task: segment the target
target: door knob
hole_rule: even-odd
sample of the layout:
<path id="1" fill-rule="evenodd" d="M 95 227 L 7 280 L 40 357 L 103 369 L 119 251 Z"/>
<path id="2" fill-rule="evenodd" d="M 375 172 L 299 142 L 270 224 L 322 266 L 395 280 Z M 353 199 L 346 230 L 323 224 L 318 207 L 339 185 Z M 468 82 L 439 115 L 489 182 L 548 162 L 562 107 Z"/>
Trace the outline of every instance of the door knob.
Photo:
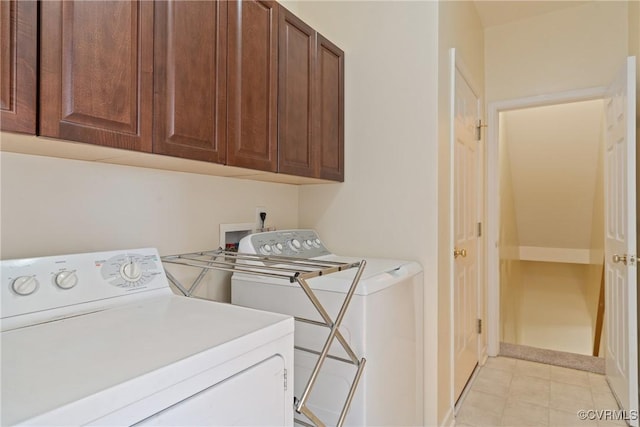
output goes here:
<path id="1" fill-rule="evenodd" d="M 454 248 L 454 259 L 457 258 L 458 258 L 458 256 L 466 257 L 467 253 L 466 249 L 460 249 Z"/>
<path id="2" fill-rule="evenodd" d="M 617 263 L 621 262 L 625 264 L 626 266 L 627 262 L 627 255 L 620 255 L 614 254 L 612 258 L 613 259 L 613 263 Z"/>

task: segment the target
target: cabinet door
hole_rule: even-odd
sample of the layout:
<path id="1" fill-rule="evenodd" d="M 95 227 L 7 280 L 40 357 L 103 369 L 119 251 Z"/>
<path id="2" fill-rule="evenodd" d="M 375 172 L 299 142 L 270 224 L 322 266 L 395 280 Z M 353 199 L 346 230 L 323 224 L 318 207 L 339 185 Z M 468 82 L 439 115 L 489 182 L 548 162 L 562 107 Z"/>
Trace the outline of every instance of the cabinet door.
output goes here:
<path id="1" fill-rule="evenodd" d="M 317 93 L 318 99 L 316 103 L 318 110 L 316 117 L 317 129 L 316 135 L 319 152 L 318 160 L 319 164 L 319 177 L 339 181 L 344 181 L 344 52 L 318 33 L 317 37 L 318 55 L 316 71 L 317 75 Z"/>
<path id="2" fill-rule="evenodd" d="M 285 9 L 281 7 L 279 24 L 278 105 L 278 171 L 284 173 L 307 176 L 315 176 L 317 171 L 314 159 L 317 155 L 313 142 L 314 138 L 313 107 L 315 99 L 314 88 L 316 53 L 316 32 L 297 17 Z"/>
<path id="3" fill-rule="evenodd" d="M 155 3 L 154 119 L 153 152 L 213 162 L 225 163 L 226 116 L 226 38 L 227 2 L 181 1 L 161 1 Z"/>
<path id="4" fill-rule="evenodd" d="M 37 1 L 0 0 L 0 130 L 35 134 L 36 128 L 36 102 L 37 84 L 36 80 L 37 52 Z"/>
<path id="5" fill-rule="evenodd" d="M 151 151 L 153 83 L 153 1 L 70 1 L 41 1 L 41 54 L 40 131 L 42 135 L 127 149 Z"/>
<path id="6" fill-rule="evenodd" d="M 277 167 L 277 47 L 278 4 L 274 1 L 236 0 L 228 3 L 228 84 L 227 88 L 228 114 L 227 164 L 261 170 L 276 171 Z"/>

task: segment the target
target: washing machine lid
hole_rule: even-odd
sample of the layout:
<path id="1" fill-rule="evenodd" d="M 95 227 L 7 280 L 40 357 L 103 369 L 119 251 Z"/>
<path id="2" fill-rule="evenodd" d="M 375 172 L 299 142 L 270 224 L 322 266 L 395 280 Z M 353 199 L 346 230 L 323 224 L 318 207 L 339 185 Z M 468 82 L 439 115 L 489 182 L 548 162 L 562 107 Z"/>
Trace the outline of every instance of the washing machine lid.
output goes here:
<path id="1" fill-rule="evenodd" d="M 414 276 L 423 270 L 418 263 L 411 261 L 388 259 L 366 258 L 366 265 L 359 283 L 354 294 L 364 296 L 369 295 L 387 288 Z M 324 290 L 336 292 L 346 292 L 352 280 L 355 275 L 356 269 L 351 269 L 331 274 L 323 277 L 311 279 L 309 282 L 313 289 Z M 354 262 L 361 261 L 362 259 L 332 255 L 319 258 L 335 261 L 348 262 Z"/>
<path id="2" fill-rule="evenodd" d="M 211 367 L 236 358 L 246 352 L 293 332 L 293 319 L 288 316 L 248 309 L 220 303 L 170 295 L 145 300 L 132 304 L 89 314 L 4 332 L 1 336 L 2 344 L 2 406 L 1 425 L 10 425 L 19 423 L 75 405 L 73 424 L 85 424 Z"/>
<path id="3" fill-rule="evenodd" d="M 355 292 L 356 295 L 367 296 L 414 276 L 422 271 L 420 264 L 412 261 L 370 258 L 366 260 L 366 265 Z M 315 290 L 343 293 L 347 292 L 357 271 L 356 267 L 343 271 L 307 280 L 310 287 Z M 291 283 L 287 280 L 239 273 L 233 273 L 232 282 L 253 282 L 273 285 L 299 287 L 298 283 Z M 333 254 L 315 258 L 313 259 L 350 263 L 362 261 L 362 258 L 338 256 Z"/>

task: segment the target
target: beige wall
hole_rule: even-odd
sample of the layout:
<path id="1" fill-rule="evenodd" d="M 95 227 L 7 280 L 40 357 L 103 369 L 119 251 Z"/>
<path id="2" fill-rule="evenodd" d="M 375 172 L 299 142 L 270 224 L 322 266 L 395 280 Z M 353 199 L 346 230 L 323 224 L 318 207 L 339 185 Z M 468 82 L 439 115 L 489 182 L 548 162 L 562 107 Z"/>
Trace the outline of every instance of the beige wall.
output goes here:
<path id="1" fill-rule="evenodd" d="M 484 41 L 483 30 L 473 2 L 469 1 L 449 2 L 439 2 L 438 31 L 438 80 L 439 84 L 438 99 L 438 255 L 438 388 L 439 392 L 438 407 L 438 418 L 441 422 L 450 418 L 455 398 L 451 389 L 451 338 L 453 334 L 453 326 L 451 322 L 451 311 L 453 258 L 451 212 L 452 184 L 450 177 L 452 160 L 451 156 L 450 127 L 451 122 L 450 109 L 450 48 L 456 48 L 456 57 L 460 59 L 466 69 L 468 79 L 480 98 L 482 106 L 484 99 Z M 481 280 L 480 298 L 484 301 L 486 293 L 485 288 L 485 280 Z M 484 140 L 478 148 L 484 158 Z M 481 341 L 486 344 L 486 335 L 481 335 Z M 486 319 L 486 313 L 478 313 L 480 317 Z M 483 189 L 485 184 L 480 182 L 478 188 Z M 479 248 L 484 246 L 480 241 Z M 484 254 L 480 250 L 480 258 Z M 478 265 L 482 268 L 482 260 Z"/>
<path id="2" fill-rule="evenodd" d="M 485 32 L 485 64 L 487 101 L 505 100 L 606 85 L 611 81 L 627 54 L 628 35 L 627 2 L 617 1 L 596 1 L 507 24 L 488 28 Z"/>
<path id="3" fill-rule="evenodd" d="M 592 329 L 595 337 L 597 313 L 602 276 L 604 258 L 605 224 L 604 217 L 605 213 L 604 198 L 604 128 L 600 133 L 599 155 L 598 159 L 596 175 L 596 184 L 593 204 L 591 237 L 590 248 L 591 257 L 589 265 L 586 271 L 586 285 L 585 290 L 586 302 L 592 322 Z"/>
<path id="4" fill-rule="evenodd" d="M 500 340 L 509 343 L 518 343 L 518 307 L 520 303 L 521 279 L 522 262 L 518 262 L 520 244 L 519 240 L 511 173 L 511 166 L 506 128 L 506 121 L 502 112 L 499 124 L 499 158 L 500 178 L 499 182 L 500 206 L 499 255 L 500 289 Z"/>
<path id="5" fill-rule="evenodd" d="M 5 259 L 141 247 L 157 247 L 162 255 L 218 248 L 219 242 L 219 223 L 254 223 L 256 205 L 268 207 L 269 223 L 280 228 L 298 227 L 298 187 L 290 185 L 267 183 L 83 161 L 52 158 L 2 152 L 0 156 L 0 238 L 1 258 Z M 229 294 L 226 289 L 209 289 L 207 295 L 216 299 L 227 299 Z"/>
<path id="6" fill-rule="evenodd" d="M 517 311 L 518 321 L 517 344 L 587 355 L 592 355 L 592 339 L 593 335 L 591 319 L 584 295 L 585 282 L 584 278 L 589 266 L 580 264 L 549 262 L 517 261 L 521 266 L 520 298 Z"/>
<path id="7" fill-rule="evenodd" d="M 637 56 L 640 52 L 640 2 L 634 1 L 628 1 L 628 41 L 629 55 L 633 56 L 633 55 Z"/>
<path id="8" fill-rule="evenodd" d="M 425 267 L 425 409 L 427 425 L 439 424 L 451 416 L 450 293 L 450 235 L 440 232 L 449 228 L 449 147 L 448 136 L 449 102 L 448 96 L 449 48 L 456 47 L 483 95 L 483 33 L 472 2 L 301 2 L 296 5 L 297 13 L 312 26 L 323 29 L 324 34 L 341 46 L 346 51 L 346 183 L 338 186 L 307 186 L 300 189 L 300 222 L 302 226 L 313 226 L 334 245 L 333 251 L 349 254 L 416 259 Z M 432 62 L 437 54 L 438 60 L 438 90 Z"/>
<path id="9" fill-rule="evenodd" d="M 602 119 L 604 107 L 602 99 L 552 105 L 508 111 L 500 113 L 500 121 L 506 130 L 508 141 L 500 146 L 508 145 L 508 155 L 511 166 L 511 177 L 520 249 L 520 258 L 524 260 L 589 263 L 593 222 L 600 225 L 594 232 L 603 234 L 602 217 L 593 218 L 596 187 L 603 177 L 597 175 L 602 148 Z M 602 209 L 602 199 L 598 205 Z"/>
<path id="10" fill-rule="evenodd" d="M 346 53 L 345 100 L 345 184 L 300 187 L 300 225 L 316 228 L 336 253 L 353 255 L 402 258 L 420 261 L 425 271 L 425 403 L 426 423 L 431 426 L 438 423 L 436 406 L 439 392 L 436 380 L 440 371 L 436 342 L 438 338 L 437 213 L 436 209 L 438 173 L 436 136 L 437 98 L 437 69 L 433 66 L 437 53 L 437 3 L 390 1 L 372 2 L 324 1 L 303 1 L 295 5 L 296 14 L 342 48 Z"/>
<path id="11" fill-rule="evenodd" d="M 451 414 L 450 315 L 450 236 L 443 231 L 449 229 L 449 145 L 448 136 L 449 104 L 449 48 L 455 46 L 483 97 L 483 33 L 472 2 L 300 2 L 295 7 L 301 17 L 342 47 L 346 53 L 346 184 L 335 186 L 305 186 L 300 189 L 300 222 L 302 226 L 313 226 L 334 245 L 333 251 L 350 254 L 417 259 L 425 269 L 425 354 L 425 411 L 427 425 L 439 424 Z M 433 60 L 438 55 L 438 105 L 432 102 L 436 94 Z M 438 29 L 436 46 L 434 28 Z"/>

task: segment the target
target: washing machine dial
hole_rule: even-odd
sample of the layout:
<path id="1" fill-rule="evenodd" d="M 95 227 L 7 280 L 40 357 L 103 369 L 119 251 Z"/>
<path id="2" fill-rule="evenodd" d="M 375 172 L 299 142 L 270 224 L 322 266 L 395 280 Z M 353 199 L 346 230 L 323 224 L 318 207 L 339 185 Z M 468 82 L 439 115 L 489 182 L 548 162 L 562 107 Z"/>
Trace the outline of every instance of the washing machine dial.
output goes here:
<path id="1" fill-rule="evenodd" d="M 301 249 L 301 245 L 300 241 L 296 239 L 293 239 L 289 241 L 288 244 L 291 249 L 296 252 L 300 250 Z"/>
<path id="2" fill-rule="evenodd" d="M 122 277 L 128 282 L 137 282 L 142 276 L 143 271 L 140 265 L 137 261 L 131 259 L 121 265 L 120 272 Z"/>
<path id="3" fill-rule="evenodd" d="M 281 244 L 283 243 L 277 243 L 275 246 L 276 249 L 281 252 L 284 248 L 285 247 Z"/>
<path id="4" fill-rule="evenodd" d="M 75 271 L 70 271 L 66 270 L 56 274 L 55 279 L 55 284 L 60 288 L 66 290 L 70 289 L 76 286 L 78 282 L 78 278 Z"/>
<path id="5" fill-rule="evenodd" d="M 19 295 L 24 296 L 30 295 L 36 291 L 39 285 L 39 283 L 35 276 L 20 276 L 13 281 L 11 286 L 14 292 Z"/>
<path id="6" fill-rule="evenodd" d="M 312 245 L 317 248 L 319 248 L 321 244 L 321 243 L 320 239 L 317 238 L 312 241 Z"/>
<path id="7" fill-rule="evenodd" d="M 265 255 L 267 255 L 272 252 L 272 248 L 269 244 L 265 244 L 260 247 L 260 252 Z"/>
<path id="8" fill-rule="evenodd" d="M 279 244 L 272 245 L 271 247 L 274 254 L 278 255 L 282 253 L 282 245 L 278 243 Z"/>
<path id="9" fill-rule="evenodd" d="M 310 249 L 312 248 L 312 241 L 309 239 L 305 240 L 304 239 L 303 246 L 304 248 L 309 250 Z"/>

